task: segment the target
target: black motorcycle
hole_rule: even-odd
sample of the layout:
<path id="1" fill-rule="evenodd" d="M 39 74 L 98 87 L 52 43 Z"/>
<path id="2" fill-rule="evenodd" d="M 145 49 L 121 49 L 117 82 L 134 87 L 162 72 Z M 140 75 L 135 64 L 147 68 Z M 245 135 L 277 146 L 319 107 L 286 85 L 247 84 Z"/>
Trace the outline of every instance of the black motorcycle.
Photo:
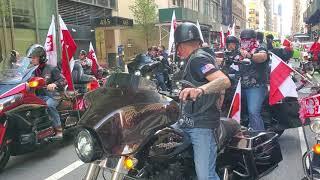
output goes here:
<path id="1" fill-rule="evenodd" d="M 172 180 L 197 179 L 194 167 L 192 146 L 188 135 L 172 126 L 179 118 L 181 106 L 175 101 L 158 93 L 156 86 L 153 82 L 142 77 L 129 74 L 112 74 L 108 80 L 106 86 L 88 94 L 86 100 L 90 106 L 78 124 L 79 132 L 74 143 L 77 154 L 82 161 L 90 164 L 84 180 L 96 180 L 100 170 L 112 169 L 112 179 L 151 179 Z M 221 122 L 221 126 L 215 130 L 219 150 L 216 170 L 221 178 L 225 180 L 246 179 L 257 179 L 265 175 L 274 169 L 282 159 L 281 150 L 278 141 L 278 135 L 273 132 L 259 131 L 259 132 L 243 130 L 238 123 L 232 120 L 224 118 Z M 112 164 L 114 159 L 118 160 L 116 164 Z"/>
<path id="2" fill-rule="evenodd" d="M 300 127 L 302 126 L 299 116 L 299 110 L 300 106 L 297 98 L 291 97 L 286 97 L 280 102 L 274 105 L 270 106 L 268 101 L 270 96 L 266 96 L 262 109 L 262 117 L 264 121 L 265 128 L 271 131 L 275 132 L 280 135 L 285 131 L 285 129 Z M 239 78 L 238 72 L 234 69 L 230 68 L 231 64 L 238 65 L 250 65 L 251 63 L 250 59 L 245 59 L 241 60 L 240 51 L 236 51 L 232 52 L 226 52 L 224 59 L 224 65 L 221 70 L 228 74 L 231 81 L 232 87 L 226 90 L 226 94 L 224 103 L 222 107 L 223 112 L 225 116 L 227 116 Z M 248 113 L 246 108 L 242 108 L 241 117 L 241 125 L 248 127 L 249 123 Z M 244 98 L 242 98 L 242 107 L 246 107 L 246 103 Z"/>

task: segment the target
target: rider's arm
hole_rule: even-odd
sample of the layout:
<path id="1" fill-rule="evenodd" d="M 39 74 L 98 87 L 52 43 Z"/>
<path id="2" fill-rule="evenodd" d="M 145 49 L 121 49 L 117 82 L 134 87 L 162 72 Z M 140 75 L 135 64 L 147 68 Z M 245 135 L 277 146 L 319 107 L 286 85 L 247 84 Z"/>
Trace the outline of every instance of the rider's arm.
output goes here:
<path id="1" fill-rule="evenodd" d="M 267 52 L 265 51 L 260 51 L 257 53 L 252 54 L 252 60 L 257 63 L 262 63 L 266 61 L 267 61 L 268 57 L 267 56 Z"/>
<path id="2" fill-rule="evenodd" d="M 231 83 L 227 76 L 217 68 L 214 64 L 214 62 L 208 59 L 204 58 L 197 58 L 192 61 L 190 65 L 193 78 L 199 81 L 209 81 L 208 83 L 202 86 L 195 88 L 185 88 L 180 94 L 180 99 L 185 100 L 189 97 L 195 101 L 197 97 L 203 94 L 218 93 L 230 87 Z"/>
<path id="3" fill-rule="evenodd" d="M 58 88 L 64 88 L 67 84 L 67 82 L 65 78 L 57 68 L 54 68 L 52 71 L 52 78 L 54 82 L 52 83 L 56 84 Z"/>

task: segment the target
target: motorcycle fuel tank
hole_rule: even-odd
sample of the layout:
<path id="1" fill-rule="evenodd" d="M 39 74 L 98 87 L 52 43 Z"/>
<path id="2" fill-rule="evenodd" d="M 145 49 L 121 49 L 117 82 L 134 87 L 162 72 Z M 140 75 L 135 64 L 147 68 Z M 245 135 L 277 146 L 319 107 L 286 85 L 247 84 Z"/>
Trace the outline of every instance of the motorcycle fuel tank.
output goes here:
<path id="1" fill-rule="evenodd" d="M 116 155 L 132 153 L 140 147 L 145 140 L 158 130 L 164 127 L 172 124 L 177 121 L 179 109 L 177 104 L 171 99 L 157 93 L 155 86 L 152 82 L 144 78 L 129 74 L 120 73 L 118 74 L 114 74 L 109 77 L 106 86 L 90 93 L 86 96 L 86 100 L 89 104 L 89 108 L 83 116 L 79 123 L 80 126 L 95 132 L 96 138 L 98 138 L 103 149 L 106 154 L 114 154 Z"/>

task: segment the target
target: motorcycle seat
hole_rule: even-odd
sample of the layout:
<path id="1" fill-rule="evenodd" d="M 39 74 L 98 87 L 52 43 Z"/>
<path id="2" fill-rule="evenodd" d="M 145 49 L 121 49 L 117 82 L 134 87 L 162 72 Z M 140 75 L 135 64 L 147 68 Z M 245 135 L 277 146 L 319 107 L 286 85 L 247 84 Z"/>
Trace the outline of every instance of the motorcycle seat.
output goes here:
<path id="1" fill-rule="evenodd" d="M 234 136 L 241 130 L 241 125 L 236 121 L 230 118 L 222 117 L 220 117 L 220 126 L 214 130 L 214 134 L 218 148 L 218 152 L 222 150 L 231 139 Z"/>

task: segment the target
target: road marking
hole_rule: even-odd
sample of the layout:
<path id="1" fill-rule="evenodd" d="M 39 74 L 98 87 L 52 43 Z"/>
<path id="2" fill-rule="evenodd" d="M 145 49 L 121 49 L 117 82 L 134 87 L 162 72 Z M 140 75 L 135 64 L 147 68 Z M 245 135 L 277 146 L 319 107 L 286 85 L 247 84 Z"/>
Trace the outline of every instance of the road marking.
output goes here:
<path id="1" fill-rule="evenodd" d="M 305 141 L 302 127 L 298 127 L 299 137 L 300 141 L 300 145 L 302 156 L 307 150 L 306 141 Z"/>
<path id="2" fill-rule="evenodd" d="M 47 178 L 44 180 L 57 180 L 61 178 L 71 172 L 79 167 L 84 164 L 82 161 L 78 160 L 79 161 L 76 161 L 63 169 Z"/>

